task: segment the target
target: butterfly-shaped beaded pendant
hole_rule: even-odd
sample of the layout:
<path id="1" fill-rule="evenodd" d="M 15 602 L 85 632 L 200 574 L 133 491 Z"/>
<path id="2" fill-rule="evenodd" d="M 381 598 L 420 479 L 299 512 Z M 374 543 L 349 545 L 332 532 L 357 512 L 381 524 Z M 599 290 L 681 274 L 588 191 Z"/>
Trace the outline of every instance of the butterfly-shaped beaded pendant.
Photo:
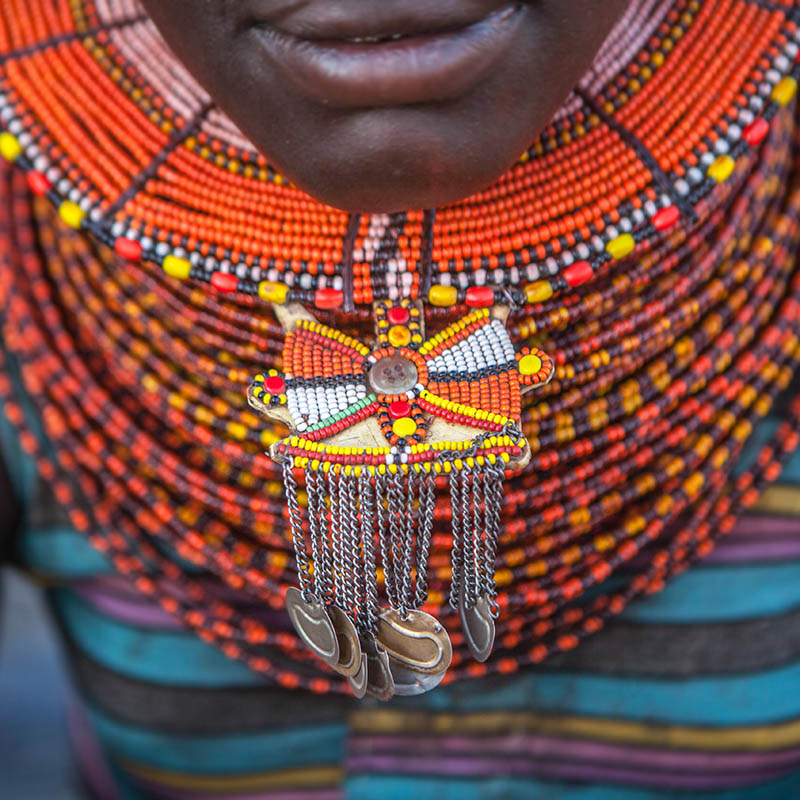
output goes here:
<path id="1" fill-rule="evenodd" d="M 421 303 L 405 299 L 374 304 L 375 340 L 369 345 L 316 320 L 300 305 L 274 306 L 285 332 L 282 375 L 275 371 L 257 376 L 247 393 L 250 404 L 265 416 L 286 425 L 291 433 L 271 447 L 269 455 L 282 466 L 300 586 L 287 592 L 287 609 L 300 638 L 327 664 L 347 678 L 356 696 L 368 693 L 381 698 L 425 692 L 442 681 L 452 658 L 451 639 L 441 623 L 422 609 L 428 598 L 427 577 L 437 495 L 449 491 L 452 531 L 450 605 L 459 612 L 464 637 L 474 657 L 483 662 L 491 654 L 497 613 L 494 568 L 505 470 L 523 468 L 530 460 L 530 447 L 521 430 L 521 395 L 548 382 L 555 372 L 552 360 L 539 349 L 516 352 L 506 328 L 507 306 L 476 309 L 427 339 Z M 307 501 L 300 503 L 302 483 Z"/>

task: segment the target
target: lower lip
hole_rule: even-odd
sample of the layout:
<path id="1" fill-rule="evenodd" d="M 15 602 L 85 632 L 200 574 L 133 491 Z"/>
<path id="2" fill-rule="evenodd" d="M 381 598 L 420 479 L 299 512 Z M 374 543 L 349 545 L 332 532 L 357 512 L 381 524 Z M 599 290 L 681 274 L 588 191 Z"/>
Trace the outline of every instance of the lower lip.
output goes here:
<path id="1" fill-rule="evenodd" d="M 255 29 L 269 57 L 287 80 L 307 95 L 325 104 L 344 107 L 389 106 L 429 102 L 457 97 L 478 83 L 509 48 L 522 20 L 524 8 L 515 4 L 502 9 L 471 25 L 458 30 L 373 43 L 358 43 L 341 40 L 301 39 L 261 25 Z"/>

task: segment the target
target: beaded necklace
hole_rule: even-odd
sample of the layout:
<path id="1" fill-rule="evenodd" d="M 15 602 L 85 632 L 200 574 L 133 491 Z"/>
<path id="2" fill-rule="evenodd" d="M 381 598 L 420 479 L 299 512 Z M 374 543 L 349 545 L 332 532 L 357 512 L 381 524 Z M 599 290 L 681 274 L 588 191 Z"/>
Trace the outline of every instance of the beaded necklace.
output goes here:
<path id="1" fill-rule="evenodd" d="M 0 13 L 0 153 L 19 167 L 4 179 L 0 295 L 3 342 L 0 388 L 6 412 L 73 521 L 137 586 L 223 651 L 288 687 L 390 695 L 425 691 L 443 680 L 510 672 L 575 646 L 626 606 L 706 554 L 796 446 L 800 402 L 748 470 L 732 471 L 755 422 L 790 383 L 799 351 L 798 188 L 794 172 L 797 3 L 636 1 L 555 120 L 511 171 L 486 192 L 443 210 L 388 215 L 349 215 L 321 206 L 286 183 L 249 145 L 175 62 L 136 3 L 74 2 L 62 9 L 39 0 L 16 0 Z M 276 613 L 286 602 L 299 639 Z"/>

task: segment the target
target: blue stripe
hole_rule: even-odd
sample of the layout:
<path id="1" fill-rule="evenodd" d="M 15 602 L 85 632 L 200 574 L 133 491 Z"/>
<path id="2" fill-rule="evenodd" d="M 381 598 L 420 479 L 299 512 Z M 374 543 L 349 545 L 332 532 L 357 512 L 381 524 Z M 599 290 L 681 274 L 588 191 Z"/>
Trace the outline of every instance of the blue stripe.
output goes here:
<path id="1" fill-rule="evenodd" d="M 4 403 L 0 399 L 0 455 L 5 461 L 12 484 L 24 507 L 29 507 L 35 488 L 37 479 L 37 471 L 34 460 L 22 451 L 16 431 L 4 415 Z"/>
<path id="2" fill-rule="evenodd" d="M 743 565 L 707 566 L 699 564 L 671 581 L 663 592 L 638 600 L 630 605 L 622 616 L 625 620 L 652 623 L 688 623 L 717 622 L 776 615 L 800 606 L 800 561 L 786 563 Z"/>
<path id="3" fill-rule="evenodd" d="M 345 756 L 346 724 L 340 723 L 301 727 L 289 727 L 291 720 L 287 720 L 287 726 L 267 733 L 237 734 L 220 737 L 178 735 L 173 733 L 161 734 L 121 723 L 92 708 L 88 708 L 87 713 L 99 739 L 114 757 L 129 760 L 151 767 L 191 775 L 218 775 L 255 774 L 306 766 L 324 766 L 341 764 Z"/>
<path id="4" fill-rule="evenodd" d="M 460 780 L 456 778 L 436 778 L 391 776 L 379 777 L 361 776 L 350 778 L 346 785 L 346 800 L 409 800 L 478 800 L 514 798 L 536 800 L 672 800 L 688 800 L 693 797 L 708 800 L 786 800 L 800 796 L 800 771 L 789 776 L 757 786 L 725 791 L 694 792 L 671 790 L 662 791 L 631 788 L 616 785 L 584 784 L 528 779 L 514 779 L 502 777 L 481 781 Z"/>
<path id="5" fill-rule="evenodd" d="M 800 716 L 800 662 L 777 669 L 748 675 L 700 677 L 681 681 L 621 678 L 545 671 L 525 672 L 498 686 L 480 682 L 444 687 L 427 696 L 393 701 L 399 706 L 471 711 L 524 708 L 559 713 L 606 716 L 639 720 L 658 719 L 666 724 L 725 725 L 761 724 Z M 61 590 L 58 605 L 61 616 L 78 645 L 100 663 L 127 676 L 161 684 L 189 686 L 249 686 L 263 684 L 263 679 L 188 633 L 142 630 L 103 618 L 81 600 Z"/>
<path id="6" fill-rule="evenodd" d="M 18 549 L 26 566 L 38 574 L 64 580 L 92 577 L 101 574 L 114 574 L 114 570 L 107 557 L 94 548 L 85 536 L 68 526 L 60 526 L 55 528 L 28 530 L 21 536 Z"/>
<path id="7" fill-rule="evenodd" d="M 52 593 L 55 610 L 75 643 L 88 655 L 102 665 L 127 677 L 167 685 L 194 687 L 248 686 L 265 685 L 265 680 L 242 664 L 231 660 L 189 631 L 165 631 L 139 628 L 110 619 L 97 611 L 68 589 L 59 589 Z"/>
<path id="8" fill-rule="evenodd" d="M 391 701 L 399 708 L 427 708 L 445 712 L 472 712 L 521 709 L 571 715 L 593 716 L 649 722 L 655 720 L 664 725 L 721 726 L 762 725 L 800 717 L 800 662 L 776 669 L 744 675 L 710 676 L 679 680 L 614 677 L 550 671 L 523 671 L 506 682 L 494 684 L 479 681 L 441 687 L 429 695 Z"/>

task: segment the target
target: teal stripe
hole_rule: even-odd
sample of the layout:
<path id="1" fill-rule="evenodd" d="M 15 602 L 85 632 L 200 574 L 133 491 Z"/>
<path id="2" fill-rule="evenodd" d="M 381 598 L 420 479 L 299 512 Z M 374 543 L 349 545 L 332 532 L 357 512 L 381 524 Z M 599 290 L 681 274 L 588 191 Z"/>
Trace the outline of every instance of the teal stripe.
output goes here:
<path id="1" fill-rule="evenodd" d="M 514 779 L 501 777 L 480 781 L 472 781 L 463 779 L 390 776 L 380 777 L 360 776 L 347 779 L 345 800 L 409 800 L 479 800 L 515 798 L 534 800 L 688 800 L 693 797 L 708 800 L 786 800 L 800 796 L 800 771 L 781 779 L 756 786 L 732 790 L 695 792 L 672 790 L 659 791 L 630 788 L 617 785 L 584 784 L 528 779 Z"/>
<path id="2" fill-rule="evenodd" d="M 646 722 L 658 720 L 660 724 L 729 726 L 767 724 L 800 716 L 800 661 L 777 669 L 744 675 L 700 677 L 680 680 L 615 677 L 580 673 L 523 670 L 506 682 L 472 682 L 441 687 L 428 695 L 392 701 L 397 708 L 425 708 L 445 712 L 472 712 L 521 709 L 562 714 L 606 717 Z"/>
<path id="3" fill-rule="evenodd" d="M 114 758 L 126 759 L 149 767 L 191 775 L 222 775 L 251 774 L 302 767 L 336 765 L 342 763 L 345 756 L 346 725 L 342 723 L 300 727 L 291 727 L 291 720 L 286 720 L 286 727 L 266 733 L 237 734 L 220 737 L 178 735 L 173 733 L 158 733 L 123 724 L 93 708 L 86 710 L 99 740 Z"/>
<path id="4" fill-rule="evenodd" d="M 167 631 L 139 628 L 113 620 L 101 614 L 68 589 L 59 589 L 51 593 L 55 610 L 73 640 L 81 650 L 102 665 L 127 677 L 167 685 L 198 687 L 246 686 L 263 685 L 265 680 L 240 663 L 230 660 L 214 647 L 202 641 L 191 631 Z"/>
<path id="5" fill-rule="evenodd" d="M 444 687 L 426 696 L 393 701 L 399 707 L 473 711 L 522 708 L 559 713 L 607 716 L 638 720 L 658 719 L 666 724 L 729 725 L 760 724 L 800 716 L 800 662 L 773 670 L 747 675 L 701 677 L 680 681 L 624 678 L 547 671 L 523 672 L 507 683 L 480 682 Z M 60 590 L 57 603 L 62 619 L 76 642 L 92 659 L 124 675 L 161 684 L 191 686 L 253 686 L 264 681 L 239 663 L 231 661 L 190 633 L 142 630 L 105 618 L 65 590 Z"/>
<path id="6" fill-rule="evenodd" d="M 107 558 L 90 544 L 86 536 L 67 526 L 60 526 L 55 528 L 28 530 L 21 536 L 18 549 L 26 566 L 35 572 L 58 579 L 77 579 L 95 576 L 99 574 L 113 574 L 114 570 Z"/>
<path id="7" fill-rule="evenodd" d="M 769 443 L 782 420 L 771 414 L 757 424 L 752 433 L 734 470 L 734 474 L 738 475 L 752 467 L 761 449 Z M 781 473 L 780 482 L 800 484 L 800 448 L 790 456 Z"/>
<path id="8" fill-rule="evenodd" d="M 636 601 L 622 614 L 625 620 L 649 623 L 685 623 L 718 622 L 775 615 L 785 612 L 800 605 L 800 561 L 780 564 L 707 566 L 699 564 L 671 581 L 665 591 Z"/>
<path id="9" fill-rule="evenodd" d="M 36 486 L 37 478 L 37 470 L 34 461 L 21 449 L 16 431 L 6 417 L 4 413 L 4 403 L 0 398 L 0 454 L 3 458 L 7 467 L 11 481 L 24 507 L 29 507 Z"/>

